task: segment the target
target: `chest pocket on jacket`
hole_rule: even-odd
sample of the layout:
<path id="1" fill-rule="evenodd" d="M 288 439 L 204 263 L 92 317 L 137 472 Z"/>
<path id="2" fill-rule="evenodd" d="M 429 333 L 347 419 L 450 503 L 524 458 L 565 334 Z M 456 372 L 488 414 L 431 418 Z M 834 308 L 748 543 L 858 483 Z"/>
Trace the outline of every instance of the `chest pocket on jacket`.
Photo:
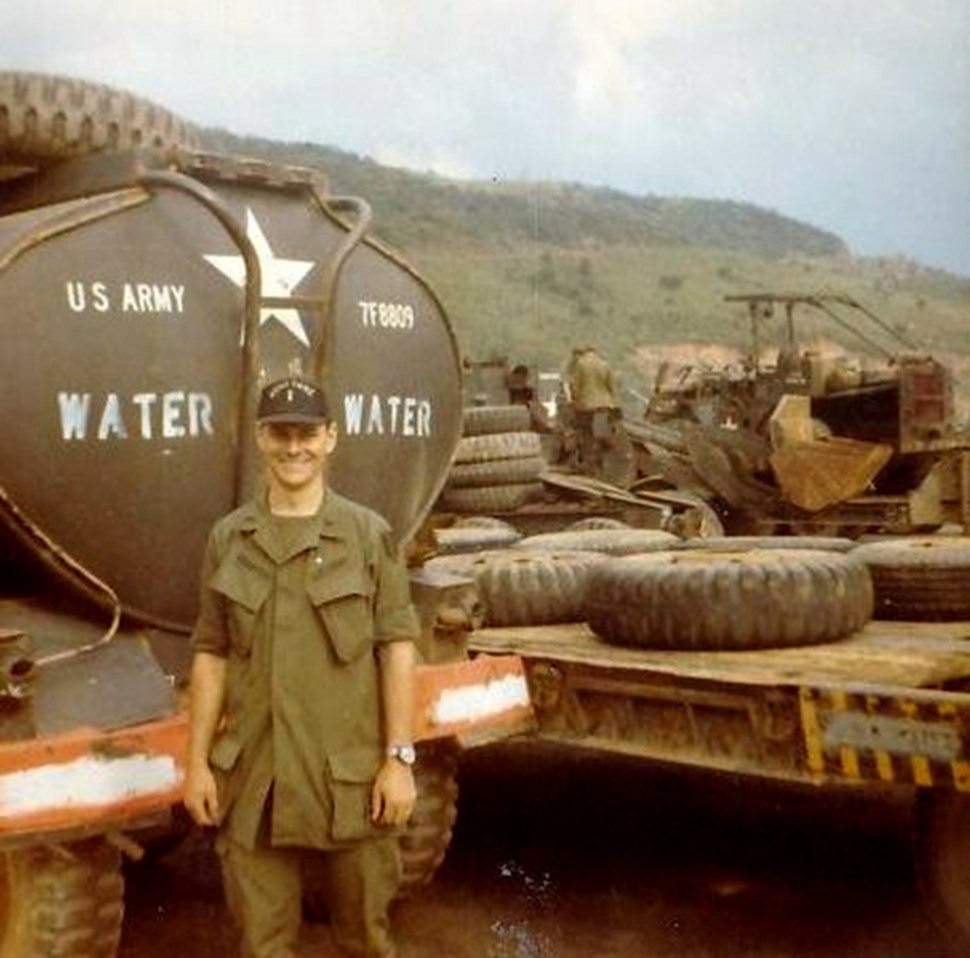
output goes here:
<path id="1" fill-rule="evenodd" d="M 227 599 L 227 611 L 234 652 L 247 658 L 251 652 L 257 618 L 272 588 L 272 580 L 268 573 L 249 564 L 239 553 L 228 556 L 210 581 L 210 587 Z"/>
<path id="2" fill-rule="evenodd" d="M 310 575 L 307 581 L 307 594 L 321 619 L 337 656 L 343 662 L 350 662 L 373 646 L 374 628 L 371 600 L 374 586 L 358 572 L 340 574 Z"/>

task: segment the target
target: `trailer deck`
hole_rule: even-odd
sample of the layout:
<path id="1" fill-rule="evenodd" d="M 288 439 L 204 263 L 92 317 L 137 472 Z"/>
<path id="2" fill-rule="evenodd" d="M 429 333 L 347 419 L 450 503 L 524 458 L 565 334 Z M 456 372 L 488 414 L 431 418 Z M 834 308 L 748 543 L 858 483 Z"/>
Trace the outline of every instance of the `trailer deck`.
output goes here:
<path id="1" fill-rule="evenodd" d="M 469 647 L 475 653 L 518 654 L 525 662 L 541 738 L 699 767 L 800 781 L 901 784 L 970 791 L 970 623 L 914 623 L 878 621 L 841 641 L 822 645 L 746 651 L 666 651 L 608 646 L 585 623 L 536 627 L 485 628 L 471 633 Z"/>

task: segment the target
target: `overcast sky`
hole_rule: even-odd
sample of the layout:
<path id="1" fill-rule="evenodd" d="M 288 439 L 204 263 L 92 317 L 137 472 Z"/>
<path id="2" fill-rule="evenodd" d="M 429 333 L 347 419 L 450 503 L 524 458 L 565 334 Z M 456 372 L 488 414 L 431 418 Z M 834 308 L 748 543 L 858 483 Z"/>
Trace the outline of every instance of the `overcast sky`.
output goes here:
<path id="1" fill-rule="evenodd" d="M 272 138 L 313 141 L 371 157 L 379 162 L 460 177 L 565 180 L 615 187 L 630 193 L 745 200 L 833 231 L 860 255 L 901 255 L 970 276 L 970 0 L 26 0 L 0 9 L 0 66 L 68 74 L 129 88 L 199 123 Z"/>

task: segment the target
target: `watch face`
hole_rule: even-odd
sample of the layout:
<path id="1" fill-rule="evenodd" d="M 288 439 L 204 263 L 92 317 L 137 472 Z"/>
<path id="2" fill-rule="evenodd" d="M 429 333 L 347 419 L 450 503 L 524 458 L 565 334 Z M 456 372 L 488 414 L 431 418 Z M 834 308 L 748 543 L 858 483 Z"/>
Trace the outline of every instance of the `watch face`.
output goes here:
<path id="1" fill-rule="evenodd" d="M 414 765 L 416 758 L 416 753 L 413 746 L 404 745 L 392 747 L 389 751 L 390 755 L 407 765 Z"/>

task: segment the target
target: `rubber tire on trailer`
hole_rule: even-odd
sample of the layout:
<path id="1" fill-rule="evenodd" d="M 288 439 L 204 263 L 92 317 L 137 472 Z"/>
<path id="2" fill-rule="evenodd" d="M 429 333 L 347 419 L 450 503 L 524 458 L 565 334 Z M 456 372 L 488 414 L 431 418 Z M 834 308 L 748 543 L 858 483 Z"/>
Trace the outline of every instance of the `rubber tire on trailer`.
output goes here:
<path id="1" fill-rule="evenodd" d="M 71 158 L 98 152 L 141 147 L 197 147 L 198 138 L 194 127 L 171 112 L 133 94 L 104 85 L 62 76 L 14 71 L 0 71 L 0 163 L 28 166 L 47 166 Z"/>
<path id="2" fill-rule="evenodd" d="M 509 432 L 528 432 L 532 430 L 531 414 L 527 406 L 521 405 L 493 405 L 487 406 L 466 407 L 463 411 L 463 436 L 472 436 Z"/>
<path id="3" fill-rule="evenodd" d="M 414 774 L 417 791 L 417 800 L 409 823 L 400 837 L 400 847 L 403 877 L 397 898 L 404 898 L 429 883 L 443 862 L 452 837 L 457 814 L 458 789 L 457 776 L 457 752 L 449 741 L 420 746 Z"/>
<path id="4" fill-rule="evenodd" d="M 495 517 L 484 515 L 474 515 L 470 516 L 465 516 L 457 519 L 451 528 L 463 528 L 504 529 L 511 532 L 518 532 L 513 525 L 505 520 Z"/>
<path id="5" fill-rule="evenodd" d="M 463 527 L 454 526 L 434 530 L 438 553 L 443 554 L 465 553 L 489 549 L 496 549 L 513 545 L 522 538 L 521 534 L 510 527 Z"/>
<path id="6" fill-rule="evenodd" d="M 865 565 L 848 554 L 794 550 L 753 550 L 745 552 L 675 551 L 608 559 L 590 571 L 584 610 L 592 631 L 611 644 L 646 648 L 696 650 L 733 650 L 796 646 L 836 641 L 861 628 L 871 617 L 873 602 L 872 584 Z"/>
<path id="7" fill-rule="evenodd" d="M 530 432 L 507 432 L 460 438 L 458 443 L 454 463 L 479 463 L 494 460 L 537 457 L 541 455 L 541 441 L 538 433 Z"/>
<path id="8" fill-rule="evenodd" d="M 426 566 L 474 578 L 484 612 L 485 626 L 526 626 L 580 621 L 584 618 L 583 599 L 586 580 L 591 568 L 607 559 L 602 554 L 591 552 L 529 552 L 525 550 L 509 549 L 457 556 L 447 556 L 430 559 Z"/>
<path id="9" fill-rule="evenodd" d="M 448 476 L 447 484 L 449 488 L 463 488 L 535 482 L 548 465 L 542 456 L 528 457 L 493 460 L 471 463 L 464 463 L 453 466 Z"/>
<path id="10" fill-rule="evenodd" d="M 597 529 L 625 529 L 634 528 L 627 523 L 611 517 L 601 516 L 592 516 L 577 521 L 569 525 L 565 531 L 574 531 L 578 532 Z"/>
<path id="11" fill-rule="evenodd" d="M 945 621 L 970 619 L 970 537 L 927 536 L 871 542 L 856 546 L 852 554 L 869 567 L 875 591 L 876 618 L 924 621 Z"/>
<path id="12" fill-rule="evenodd" d="M 954 791 L 920 790 L 914 812 L 914 853 L 918 881 L 929 913 L 942 932 L 946 945 L 955 957 L 970 955 L 970 796 Z"/>
<path id="13" fill-rule="evenodd" d="M 42 846 L 32 846 L 3 853 L 2 897 L 4 910 L 0 932 L 0 954 L 5 958 L 43 958 L 48 955 L 63 958 L 114 958 L 120 942 L 124 909 L 124 885 L 119 851 L 99 837 L 70 845 L 61 851 Z"/>
<path id="14" fill-rule="evenodd" d="M 512 512 L 531 501 L 541 498 L 545 487 L 540 482 L 508 484 L 478 487 L 456 488 L 443 488 L 440 498 L 441 505 L 446 509 L 458 512 Z"/>
<path id="15" fill-rule="evenodd" d="M 516 544 L 516 548 L 551 550 L 589 551 L 603 553 L 607 555 L 620 556 L 659 551 L 666 551 L 675 547 L 680 541 L 676 535 L 662 530 L 625 528 L 627 529 L 596 529 L 542 533 L 523 538 Z"/>
<path id="16" fill-rule="evenodd" d="M 723 536 L 701 537 L 684 540 L 678 544 L 677 549 L 713 551 L 749 551 L 755 549 L 777 549 L 816 550 L 846 553 L 856 548 L 858 544 L 849 539 L 837 537 L 811 536 Z"/>

